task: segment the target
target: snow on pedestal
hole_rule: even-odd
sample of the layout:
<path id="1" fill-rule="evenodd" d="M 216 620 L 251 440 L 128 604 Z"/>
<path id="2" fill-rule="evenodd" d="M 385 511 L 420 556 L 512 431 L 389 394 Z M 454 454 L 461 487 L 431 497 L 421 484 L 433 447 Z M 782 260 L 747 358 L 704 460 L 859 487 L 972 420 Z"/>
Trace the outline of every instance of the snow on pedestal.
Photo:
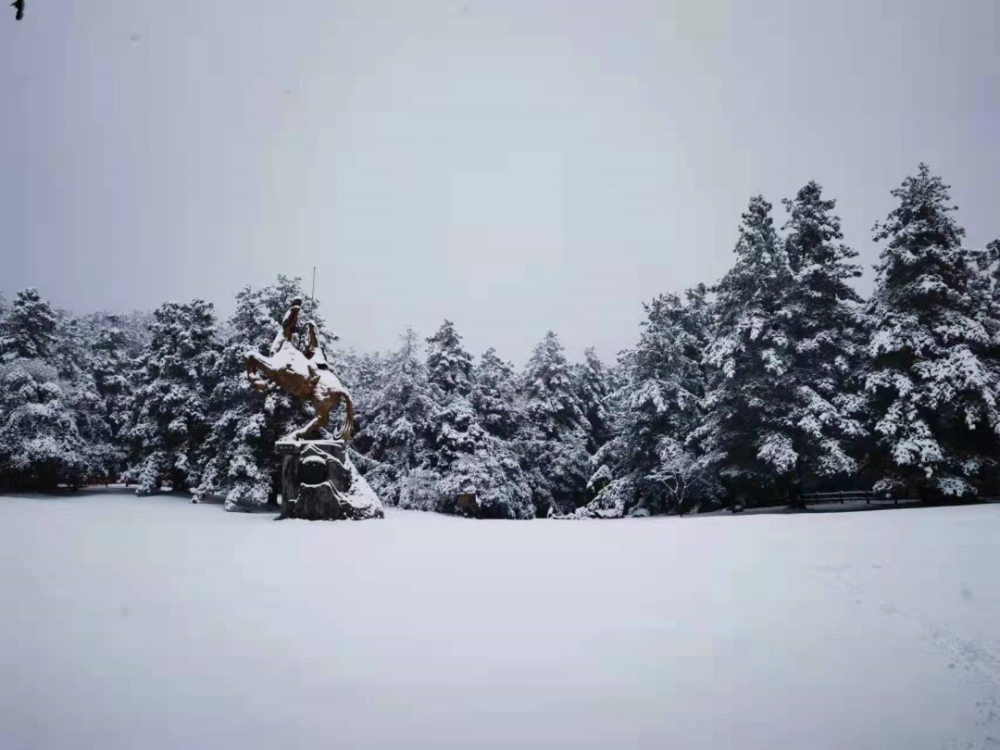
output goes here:
<path id="1" fill-rule="evenodd" d="M 276 452 L 284 455 L 282 474 L 282 490 L 283 500 L 281 518 L 301 518 L 311 520 L 362 520 L 385 517 L 378 497 L 347 456 L 345 440 L 285 440 L 275 443 Z"/>

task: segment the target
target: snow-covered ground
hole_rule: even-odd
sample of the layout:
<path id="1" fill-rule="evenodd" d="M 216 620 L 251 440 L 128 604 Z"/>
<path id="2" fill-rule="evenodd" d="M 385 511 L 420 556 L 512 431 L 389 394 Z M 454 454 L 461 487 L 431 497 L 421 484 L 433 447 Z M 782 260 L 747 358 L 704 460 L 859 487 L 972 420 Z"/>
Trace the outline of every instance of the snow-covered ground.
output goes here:
<path id="1" fill-rule="evenodd" d="M 269 516 L 225 514 L 217 507 L 101 491 L 57 498 L 0 498 L 0 748 L 434 748 L 688 748 L 901 749 L 1000 748 L 1000 505 L 840 514 L 629 520 L 601 522 L 482 522 L 391 510 L 385 520 L 351 523 L 272 522 Z"/>

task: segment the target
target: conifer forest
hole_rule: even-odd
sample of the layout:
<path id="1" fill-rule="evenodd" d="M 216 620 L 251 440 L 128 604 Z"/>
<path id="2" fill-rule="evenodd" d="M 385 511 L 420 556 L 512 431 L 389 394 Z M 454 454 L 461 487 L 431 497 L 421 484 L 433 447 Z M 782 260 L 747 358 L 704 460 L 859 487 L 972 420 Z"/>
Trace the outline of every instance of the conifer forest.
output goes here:
<path id="1" fill-rule="evenodd" d="M 392 352 L 338 347 L 318 301 L 298 278 L 279 276 L 271 285 L 239 291 L 231 318 L 219 319 L 210 300 L 173 301 L 150 311 L 74 315 L 31 287 L 0 303 L 0 487 L 8 491 L 124 481 L 141 496 L 169 488 L 194 498 L 221 497 L 227 510 L 254 510 L 277 502 L 281 467 L 273 443 L 309 417 L 304 406 L 281 392 L 256 392 L 247 383 L 242 356 L 250 349 L 266 352 L 291 298 L 304 298 L 303 319 L 315 321 L 330 350 L 325 355 L 353 396 L 357 417 L 351 458 L 388 506 L 459 514 L 458 495 L 476 493 L 483 517 L 514 519 L 674 514 L 729 507 L 802 504 L 809 493 L 849 489 L 948 502 L 989 495 L 1000 482 L 1000 242 L 970 249 L 943 179 L 923 164 L 892 191 L 896 206 L 873 229 L 881 250 L 869 299 L 860 297 L 853 282 L 865 272 L 842 236 L 835 200 L 813 181 L 776 207 L 762 196 L 752 196 L 742 216 L 731 267 L 723 277 L 686 290 L 668 290 L 643 304 L 645 316 L 631 347 L 604 362 L 589 348 L 580 361 L 570 361 L 555 331 L 545 334 L 522 369 L 493 349 L 469 353 L 455 324 L 446 319 L 435 332 L 404 330 Z"/>

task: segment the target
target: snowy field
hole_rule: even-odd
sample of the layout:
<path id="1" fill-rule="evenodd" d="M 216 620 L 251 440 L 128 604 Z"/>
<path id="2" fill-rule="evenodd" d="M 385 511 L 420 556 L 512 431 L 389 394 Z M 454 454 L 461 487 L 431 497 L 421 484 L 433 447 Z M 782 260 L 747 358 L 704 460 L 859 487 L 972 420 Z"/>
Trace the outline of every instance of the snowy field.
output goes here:
<path id="1" fill-rule="evenodd" d="M 0 497 L 0 748 L 25 748 L 430 748 L 733 748 L 846 749 L 1000 748 L 1000 505 L 833 514 L 570 522 L 482 522 L 391 510 L 384 521 L 344 523 L 273 522 L 269 516 L 224 514 L 219 507 L 97 491 L 74 497 Z"/>

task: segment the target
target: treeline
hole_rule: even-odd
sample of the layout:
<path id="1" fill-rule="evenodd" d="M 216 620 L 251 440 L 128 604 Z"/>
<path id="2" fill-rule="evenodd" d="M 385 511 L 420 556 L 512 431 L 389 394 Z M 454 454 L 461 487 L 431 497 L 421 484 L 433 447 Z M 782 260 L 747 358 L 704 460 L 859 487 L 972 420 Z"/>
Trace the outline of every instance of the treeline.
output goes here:
<path id="1" fill-rule="evenodd" d="M 862 301 L 849 282 L 861 275 L 856 252 L 844 244 L 834 204 L 813 181 L 785 202 L 783 227 L 776 229 L 771 204 L 757 195 L 743 215 L 732 269 L 715 286 L 661 295 L 647 304 L 637 343 L 607 366 L 589 349 L 580 363 L 569 362 L 555 333 L 546 334 L 521 372 L 491 349 L 474 360 L 449 320 L 426 340 L 408 328 L 397 350 L 383 353 L 338 349 L 327 354 L 356 401 L 357 428 L 352 457 L 386 504 L 459 513 L 459 499 L 474 496 L 481 516 L 515 518 L 571 514 L 601 516 L 687 512 L 728 503 L 800 502 L 805 491 L 860 488 L 941 497 L 969 497 L 1000 483 L 997 460 L 1000 443 L 1000 241 L 983 250 L 965 249 L 946 185 L 924 165 L 892 193 L 899 204 L 874 230 L 882 246 L 873 296 Z M 9 489 L 121 479 L 146 495 L 166 485 L 201 496 L 223 496 L 228 509 L 251 509 L 274 501 L 281 480 L 273 442 L 308 420 L 307 408 L 279 392 L 259 393 L 247 386 L 242 355 L 252 347 L 265 354 L 288 304 L 296 295 L 306 299 L 302 320 L 314 319 L 329 347 L 336 339 L 297 279 L 279 277 L 274 285 L 239 292 L 234 315 L 220 324 L 209 302 L 167 303 L 151 314 L 73 316 L 54 309 L 31 288 L 0 306 L 0 485 Z"/>

